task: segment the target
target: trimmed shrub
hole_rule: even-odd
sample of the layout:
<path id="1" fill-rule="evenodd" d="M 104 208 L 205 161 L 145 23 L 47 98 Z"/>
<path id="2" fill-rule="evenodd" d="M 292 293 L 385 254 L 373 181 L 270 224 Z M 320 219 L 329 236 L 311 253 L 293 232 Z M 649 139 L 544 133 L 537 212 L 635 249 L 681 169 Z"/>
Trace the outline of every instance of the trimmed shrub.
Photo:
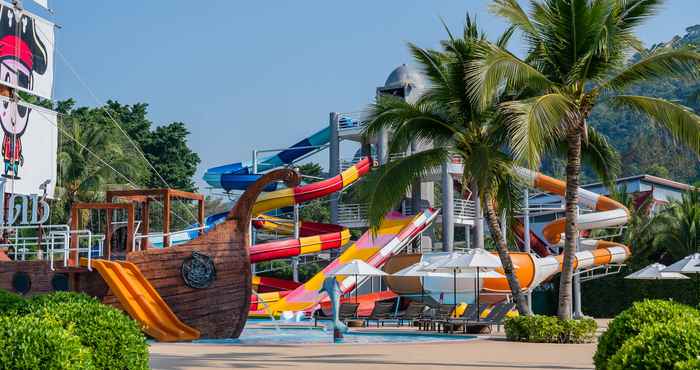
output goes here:
<path id="1" fill-rule="evenodd" d="M 29 302 L 33 311 L 43 307 L 52 306 L 59 304 L 66 303 L 93 304 L 102 304 L 95 298 L 82 293 L 70 292 L 59 291 L 61 292 L 55 292 L 48 294 L 36 295 L 29 299 Z"/>
<path id="2" fill-rule="evenodd" d="M 561 320 L 555 316 L 531 315 L 533 316 L 520 316 L 507 318 L 505 324 L 505 328 L 507 339 L 513 341 L 517 341 L 543 343 L 587 343 L 593 340 L 597 326 L 596 322 L 592 319 L 568 320 Z"/>
<path id="3" fill-rule="evenodd" d="M 59 369 L 63 370 L 76 369 L 92 369 L 90 350 L 81 345 L 80 338 L 62 327 L 59 323 L 49 320 L 43 320 L 30 316 L 18 316 L 14 317 L 0 317 L 0 365 L 2 369 L 32 370 L 37 369 Z"/>
<path id="4" fill-rule="evenodd" d="M 98 369 L 148 369 L 148 347 L 146 339 L 137 323 L 120 311 L 114 308 L 103 304 L 85 295 L 72 293 L 61 292 L 48 295 L 43 298 L 32 299 L 31 305 L 32 311 L 31 315 L 47 320 L 53 320 L 59 323 L 65 328 L 72 328 L 75 334 L 79 336 L 82 344 L 92 350 L 94 366 Z"/>
<path id="5" fill-rule="evenodd" d="M 700 369 L 700 361 L 699 357 L 694 359 L 675 363 L 674 370 L 695 370 Z"/>
<path id="6" fill-rule="evenodd" d="M 610 322 L 608 329 L 599 339 L 597 350 L 594 356 L 594 362 L 597 369 L 605 369 L 607 361 L 622 347 L 624 342 L 640 333 L 645 326 L 652 324 L 661 323 L 661 324 L 678 319 L 700 318 L 700 312 L 691 307 L 671 301 L 663 300 L 646 300 L 634 304 L 628 309 L 619 314 L 615 319 Z"/>
<path id="7" fill-rule="evenodd" d="M 21 312 L 25 311 L 27 304 L 26 300 L 20 296 L 16 294 L 0 289 L 0 316 L 11 315 Z"/>
<path id="8" fill-rule="evenodd" d="M 700 353 L 700 319 L 678 319 L 671 322 L 653 324 L 645 326 L 638 335 L 626 341 L 622 346 L 607 362 L 607 369 L 612 370 L 635 369 L 673 369 L 676 363 L 696 359 Z"/>

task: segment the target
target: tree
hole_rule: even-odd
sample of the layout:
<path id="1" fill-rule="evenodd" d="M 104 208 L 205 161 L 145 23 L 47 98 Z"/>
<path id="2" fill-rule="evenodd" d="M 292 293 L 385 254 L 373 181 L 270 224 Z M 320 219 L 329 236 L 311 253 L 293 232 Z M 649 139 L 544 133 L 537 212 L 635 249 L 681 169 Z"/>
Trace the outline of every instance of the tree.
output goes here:
<path id="1" fill-rule="evenodd" d="M 556 142 L 565 140 L 567 149 L 565 209 L 566 219 L 564 256 L 560 282 L 558 316 L 564 319 L 571 317 L 573 264 L 576 249 L 578 190 L 581 171 L 581 147 L 590 137 L 587 119 L 601 97 L 617 93 L 605 101 L 619 108 L 626 107 L 647 116 L 670 133 L 675 140 L 682 142 L 695 152 L 700 152 L 700 118 L 680 103 L 654 97 L 624 94 L 628 88 L 642 82 L 665 77 L 696 78 L 700 70 L 700 54 L 689 48 L 658 47 L 630 65 L 625 65 L 625 57 L 643 48 L 634 33 L 635 28 L 655 14 L 662 4 L 663 0 L 549 0 L 533 1 L 528 15 L 515 0 L 492 0 L 491 11 L 503 17 L 523 34 L 528 50 L 527 56 L 522 60 L 499 45 L 483 42 L 477 52 L 477 58 L 467 66 L 468 83 L 472 101 L 482 106 L 488 105 L 494 96 L 505 90 L 521 95 L 520 99 L 501 103 L 500 108 L 512 127 L 509 134 L 515 158 L 528 162 L 529 167 L 537 167 L 543 154 Z"/>
<path id="2" fill-rule="evenodd" d="M 80 201 L 96 201 L 102 198 L 106 186 L 110 184 L 129 184 L 131 180 L 127 177 L 142 170 L 137 162 L 124 155 L 121 147 L 114 139 L 114 131 L 92 123 L 90 109 L 81 109 L 64 116 L 59 122 L 62 134 L 58 159 L 58 195 L 62 198 L 64 211 L 64 215 L 68 215 L 73 203 Z"/>
<path id="3" fill-rule="evenodd" d="M 655 217 L 655 224 L 658 226 L 653 242 L 655 249 L 661 249 L 667 252 L 670 258 L 674 260 L 680 259 L 690 254 L 700 252 L 700 191 L 694 190 L 690 190 L 683 194 L 681 199 L 672 202 Z"/>
<path id="4" fill-rule="evenodd" d="M 149 171 L 140 182 L 146 187 L 155 188 L 165 187 L 167 183 L 172 188 L 188 191 L 195 191 L 196 187 L 192 179 L 200 160 L 199 156 L 187 146 L 187 137 L 190 133 L 182 122 L 174 122 L 167 125 L 159 126 L 152 130 L 152 123 L 147 116 L 148 104 L 138 103 L 131 105 L 124 105 L 110 99 L 104 108 L 105 112 L 104 120 L 107 125 L 114 125 L 112 119 L 117 122 L 128 138 L 122 136 L 120 141 L 128 154 L 144 161 L 143 157 L 147 158 L 153 168 L 147 165 Z M 134 150 L 134 143 L 143 154 Z"/>
<path id="5" fill-rule="evenodd" d="M 515 185 L 515 180 L 511 157 L 501 149 L 507 143 L 504 128 L 489 109 L 478 109 L 470 100 L 465 87 L 465 64 L 472 59 L 476 43 L 486 37 L 478 31 L 477 24 L 467 16 L 462 36 L 456 39 L 448 30 L 449 39 L 442 43 L 443 51 L 423 49 L 409 43 L 410 50 L 433 84 L 416 103 L 410 103 L 395 97 L 380 97 L 372 107 L 369 122 L 365 129 L 365 136 L 373 137 L 385 128 L 393 131 L 389 153 L 405 150 L 414 141 L 433 143 L 433 148 L 390 162 L 369 175 L 362 188 L 369 205 L 368 214 L 370 225 L 377 228 L 385 214 L 399 202 L 416 178 L 423 176 L 444 163 L 453 155 L 460 156 L 464 164 L 463 183 L 476 185 L 479 190 L 479 201 L 486 210 L 487 220 L 513 296 L 520 314 L 529 315 L 526 299 L 516 278 L 504 235 L 501 235 L 498 214 L 504 212 L 513 215 L 520 193 Z M 509 31 L 501 38 L 500 43 L 505 43 L 509 36 Z"/>

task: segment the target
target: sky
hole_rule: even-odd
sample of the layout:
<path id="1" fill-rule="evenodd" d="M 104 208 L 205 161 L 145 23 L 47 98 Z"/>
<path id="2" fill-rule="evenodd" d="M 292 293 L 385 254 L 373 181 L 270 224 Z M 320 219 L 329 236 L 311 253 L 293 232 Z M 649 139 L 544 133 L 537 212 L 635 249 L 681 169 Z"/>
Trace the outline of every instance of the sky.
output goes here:
<path id="1" fill-rule="evenodd" d="M 460 30 L 466 12 L 473 13 L 486 33 L 494 38 L 506 28 L 502 21 L 487 12 L 488 0 L 374 0 L 334 1 L 309 0 L 245 1 L 215 0 L 198 2 L 177 0 L 162 1 L 124 0 L 118 1 L 50 0 L 55 13 L 47 17 L 61 26 L 56 33 L 56 47 L 67 63 L 58 55 L 56 59 L 54 99 L 75 98 L 79 105 L 96 106 L 111 98 L 124 104 L 149 103 L 149 118 L 157 125 L 178 121 L 185 123 L 191 132 L 189 143 L 202 159 L 195 177 L 201 190 L 204 186 L 201 176 L 206 168 L 250 159 L 252 150 L 286 147 L 327 125 L 330 111 L 346 112 L 362 110 L 371 102 L 377 86 L 381 86 L 390 72 L 402 63 L 412 63 L 405 44 L 409 41 L 423 47 L 435 47 L 445 34 L 440 17 L 454 30 Z M 697 0 L 668 0 L 660 15 L 638 30 L 645 44 L 661 42 L 683 33 L 686 27 L 700 22 L 697 11 Z M 326 153 L 314 159 L 326 163 Z M 517 50 L 521 42 L 516 40 L 510 45 Z"/>

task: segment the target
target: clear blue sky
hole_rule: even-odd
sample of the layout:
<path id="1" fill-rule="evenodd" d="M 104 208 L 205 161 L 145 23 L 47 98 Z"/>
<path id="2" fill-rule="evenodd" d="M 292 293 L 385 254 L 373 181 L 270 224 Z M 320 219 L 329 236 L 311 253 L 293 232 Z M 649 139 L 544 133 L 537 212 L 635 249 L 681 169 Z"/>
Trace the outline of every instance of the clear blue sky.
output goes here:
<path id="1" fill-rule="evenodd" d="M 438 18 L 442 16 L 453 29 L 459 29 L 467 11 L 475 15 L 489 35 L 494 36 L 504 30 L 504 24 L 486 11 L 488 0 L 433 0 L 279 1 L 132 1 L 53 0 L 54 20 L 63 27 L 57 31 L 57 46 L 100 99 L 114 99 L 127 104 L 146 101 L 150 106 L 150 117 L 155 124 L 184 121 L 191 131 L 190 143 L 203 159 L 196 177 L 199 185 L 202 172 L 208 167 L 248 159 L 252 149 L 287 146 L 326 125 L 329 111 L 358 111 L 371 101 L 376 86 L 382 85 L 389 72 L 400 63 L 411 63 L 405 45 L 409 40 L 421 46 L 434 47 L 445 34 Z M 639 30 L 646 44 L 664 41 L 684 32 L 685 27 L 700 23 L 696 0 L 669 0 L 661 15 Z M 57 57 L 55 97 L 61 99 L 72 97 L 81 105 L 98 105 Z"/>

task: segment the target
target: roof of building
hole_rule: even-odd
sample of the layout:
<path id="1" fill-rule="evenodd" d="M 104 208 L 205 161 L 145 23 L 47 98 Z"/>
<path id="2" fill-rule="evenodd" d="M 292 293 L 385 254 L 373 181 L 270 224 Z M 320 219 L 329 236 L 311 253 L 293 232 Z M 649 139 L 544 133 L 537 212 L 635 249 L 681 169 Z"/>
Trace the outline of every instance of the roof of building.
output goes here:
<path id="1" fill-rule="evenodd" d="M 642 181 L 650 183 L 657 185 L 660 185 L 676 189 L 681 191 L 685 191 L 695 188 L 687 184 L 651 175 L 645 174 L 641 174 L 622 178 L 618 178 L 615 182 L 619 184 L 619 183 L 635 181 Z M 604 185 L 602 182 L 597 182 L 584 185 L 581 187 L 592 187 Z"/>

